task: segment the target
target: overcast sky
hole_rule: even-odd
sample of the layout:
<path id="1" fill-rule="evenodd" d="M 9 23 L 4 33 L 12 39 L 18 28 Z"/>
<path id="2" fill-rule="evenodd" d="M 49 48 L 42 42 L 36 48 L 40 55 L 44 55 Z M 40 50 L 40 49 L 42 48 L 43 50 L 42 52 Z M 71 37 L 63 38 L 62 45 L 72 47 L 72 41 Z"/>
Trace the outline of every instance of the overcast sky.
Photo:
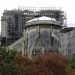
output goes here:
<path id="1" fill-rule="evenodd" d="M 37 7 L 35 8 L 44 7 L 61 7 L 63 11 L 65 11 L 67 15 L 67 20 L 68 24 L 75 24 L 75 20 L 74 22 L 75 18 L 75 0 L 0 0 L 0 17 L 2 16 L 3 10 L 8 9 L 8 10 L 12 9 L 16 9 L 14 8 L 18 9 L 20 6 L 20 8 L 23 7 Z M 0 26 L 0 30 L 1 32 L 1 28 Z M 1 27 L 1 24 L 0 25 Z M 1 18 L 0 19 L 1 20 Z M 0 22 L 1 23 L 1 21 Z"/>

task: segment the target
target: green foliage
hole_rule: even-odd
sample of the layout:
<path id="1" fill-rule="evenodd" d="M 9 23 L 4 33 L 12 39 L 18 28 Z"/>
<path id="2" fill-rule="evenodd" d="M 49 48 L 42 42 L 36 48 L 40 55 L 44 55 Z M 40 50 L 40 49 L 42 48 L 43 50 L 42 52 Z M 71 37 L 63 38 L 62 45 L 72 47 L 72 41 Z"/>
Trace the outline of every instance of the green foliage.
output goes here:
<path id="1" fill-rule="evenodd" d="M 30 59 L 25 56 L 20 55 L 20 53 L 15 50 L 6 49 L 5 47 L 1 48 L 0 49 L 0 75 L 75 75 L 75 70 L 69 70 L 67 66 L 68 64 L 68 60 L 61 55 L 59 54 L 53 53 L 41 55 L 38 57 L 34 59 Z M 70 66 L 69 64 L 70 68 L 75 69 L 75 53 L 72 57 L 71 61 L 70 62 Z"/>
<path id="2" fill-rule="evenodd" d="M 71 69 L 75 69 L 75 54 L 73 54 L 71 58 L 69 66 Z"/>
<path id="3" fill-rule="evenodd" d="M 14 59 L 17 54 L 20 54 L 15 50 L 6 49 L 5 47 L 2 48 L 0 48 L 0 75 L 18 75 L 19 74 L 18 71 L 19 73 L 18 69 L 19 65 L 17 63 Z"/>

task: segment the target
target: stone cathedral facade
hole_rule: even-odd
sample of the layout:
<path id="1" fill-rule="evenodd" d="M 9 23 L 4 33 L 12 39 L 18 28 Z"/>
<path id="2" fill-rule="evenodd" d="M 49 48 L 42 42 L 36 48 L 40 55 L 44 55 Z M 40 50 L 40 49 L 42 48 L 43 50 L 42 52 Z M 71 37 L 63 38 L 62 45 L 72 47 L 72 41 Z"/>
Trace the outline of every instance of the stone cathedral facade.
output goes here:
<path id="1" fill-rule="evenodd" d="M 28 56 L 29 57 L 33 57 L 33 58 L 40 55 L 41 54 L 52 52 L 59 52 L 60 46 L 61 46 L 60 39 L 60 34 L 61 26 L 59 22 L 58 22 L 53 18 L 48 17 L 44 16 L 40 17 L 38 17 L 33 19 L 26 22 L 25 29 L 23 33 L 23 37 L 21 38 L 17 41 L 12 44 L 7 48 L 10 48 L 17 49 L 17 50 L 22 52 L 22 54 Z"/>

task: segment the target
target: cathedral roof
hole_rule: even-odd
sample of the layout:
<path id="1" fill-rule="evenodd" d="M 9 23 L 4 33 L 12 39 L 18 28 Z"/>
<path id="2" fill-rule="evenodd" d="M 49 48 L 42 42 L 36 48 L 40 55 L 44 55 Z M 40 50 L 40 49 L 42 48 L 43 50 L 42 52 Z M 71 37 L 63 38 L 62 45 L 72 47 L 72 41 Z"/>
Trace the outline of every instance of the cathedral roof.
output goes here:
<path id="1" fill-rule="evenodd" d="M 35 25 L 47 24 L 54 25 L 61 26 L 60 23 L 59 23 L 53 18 L 48 17 L 44 16 L 36 18 L 35 18 L 26 22 L 26 26 Z"/>

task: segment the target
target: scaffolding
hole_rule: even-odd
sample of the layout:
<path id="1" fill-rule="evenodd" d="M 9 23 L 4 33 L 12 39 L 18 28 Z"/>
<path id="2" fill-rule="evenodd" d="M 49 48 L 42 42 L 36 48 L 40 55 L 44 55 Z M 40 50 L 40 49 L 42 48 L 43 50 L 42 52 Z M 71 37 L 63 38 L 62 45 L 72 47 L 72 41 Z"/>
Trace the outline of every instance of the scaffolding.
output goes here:
<path id="1" fill-rule="evenodd" d="M 25 25 L 27 21 L 37 17 L 45 16 L 48 17 L 55 18 L 57 22 L 59 22 L 61 26 L 66 25 L 65 23 L 64 25 L 65 18 L 66 20 L 64 13 L 65 12 L 61 10 L 61 6 L 60 8 L 52 7 L 43 7 L 37 8 L 39 7 L 35 8 L 37 7 L 19 7 L 18 9 L 8 10 L 4 10 L 3 16 L 1 17 L 5 17 L 3 18 L 7 17 L 7 21 L 11 22 L 9 23 L 11 24 L 8 23 L 8 27 L 7 25 L 8 29 L 6 31 L 8 35 L 5 35 L 5 37 L 9 37 L 10 38 L 6 39 L 6 42 L 7 46 L 11 44 L 23 36 L 23 33 Z M 3 20 L 0 22 L 4 22 L 4 20 Z M 5 30 L 0 31 L 2 32 Z M 10 18 L 12 19 L 9 19 Z M 10 25 L 10 28 L 9 26 Z M 8 43 L 9 42 L 11 43 Z"/>

